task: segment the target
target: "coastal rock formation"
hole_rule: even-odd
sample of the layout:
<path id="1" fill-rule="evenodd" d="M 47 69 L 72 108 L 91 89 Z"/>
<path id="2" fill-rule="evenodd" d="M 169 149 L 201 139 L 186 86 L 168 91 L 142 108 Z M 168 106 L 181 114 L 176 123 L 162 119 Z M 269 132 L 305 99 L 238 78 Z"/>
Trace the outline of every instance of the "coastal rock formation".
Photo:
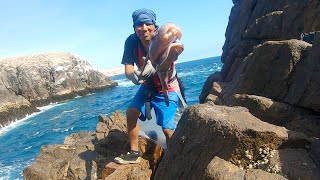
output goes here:
<path id="1" fill-rule="evenodd" d="M 300 39 L 301 33 L 316 31 L 320 30 L 319 8 L 320 2 L 316 0 L 292 0 L 288 1 L 270 0 L 236 0 L 230 14 L 229 21 L 225 36 L 227 37 L 223 48 L 222 61 L 224 65 L 222 69 L 222 75 L 225 81 L 230 81 L 233 79 L 235 70 L 238 68 L 239 64 L 248 54 L 252 52 L 254 47 L 267 41 L 272 41 L 295 39 Z"/>
<path id="2" fill-rule="evenodd" d="M 199 98 L 200 103 L 209 102 L 216 104 L 232 106 L 242 106 L 247 107 L 252 114 L 264 121 L 302 132 L 310 136 L 319 137 L 320 121 L 319 115 L 320 111 L 320 88 L 319 73 L 320 65 L 319 61 L 320 57 L 320 35 L 318 31 L 320 30 L 320 22 L 319 17 L 320 2 L 315 0 L 270 1 L 258 0 L 239 0 L 234 2 L 234 6 L 231 11 L 228 27 L 226 31 L 226 40 L 223 49 L 222 61 L 225 62 L 221 72 L 213 74 L 207 80 Z M 314 36 L 312 45 L 299 39 L 301 35 L 309 32 L 313 32 Z"/>
<path id="3" fill-rule="evenodd" d="M 186 109 L 168 146 L 168 150 L 162 155 L 162 149 L 152 144 L 146 139 L 140 138 L 140 150 L 143 154 L 144 160 L 140 164 L 132 165 L 118 165 L 112 162 L 114 157 L 128 150 L 126 127 L 125 121 L 113 121 L 117 119 L 124 119 L 123 115 L 117 113 L 108 118 L 102 118 L 98 124 L 93 143 L 79 143 L 88 145 L 80 151 L 87 151 L 94 148 L 95 158 L 87 157 L 81 161 L 76 157 L 58 155 L 50 156 L 43 160 L 44 155 L 49 153 L 41 153 L 35 163 L 24 171 L 24 177 L 49 179 L 55 177 L 66 178 L 135 179 L 264 179 L 320 179 L 320 81 L 320 34 L 316 33 L 312 44 L 300 40 L 301 33 L 320 31 L 320 0 L 292 0 L 288 1 L 270 0 L 233 0 L 234 6 L 231 11 L 229 23 L 226 32 L 226 39 L 223 49 L 222 60 L 224 64 L 221 72 L 216 72 L 207 79 L 199 99 L 202 104 L 192 106 Z M 43 147 L 44 152 L 59 152 L 55 148 L 62 146 L 74 147 L 77 141 L 67 137 L 64 145 L 54 146 L 49 150 Z M 52 162 L 50 176 L 42 176 L 41 168 Z M 77 170 L 72 162 L 77 162 L 82 170 Z M 72 137 L 81 137 L 81 135 L 73 135 Z"/>
<path id="4" fill-rule="evenodd" d="M 69 53 L 49 53 L 47 54 L 43 54 L 4 59 L 0 61 L 0 121 L 0 125 L 4 126 L 14 119 L 22 118 L 27 114 L 37 111 L 36 106 L 46 105 L 52 102 L 56 102 L 82 95 L 116 86 L 117 84 L 109 78 L 96 70 L 86 61 L 76 56 Z"/>
<path id="5" fill-rule="evenodd" d="M 165 156 L 159 167 L 159 173 L 169 170 L 170 164 L 181 163 L 186 156 L 191 162 L 189 166 L 170 172 L 169 178 L 174 176 L 183 177 L 188 177 L 190 172 L 197 169 L 202 172 L 197 174 L 205 179 L 229 179 L 234 175 L 238 179 L 247 179 L 249 174 L 255 171 L 256 177 L 260 177 L 258 171 L 271 172 L 281 175 L 283 177 L 270 177 L 266 175 L 267 179 L 320 179 L 320 83 L 319 79 L 320 65 L 320 21 L 319 17 L 320 7 L 320 2 L 316 0 L 296 0 L 288 1 L 266 0 L 234 0 L 234 5 L 231 11 L 229 22 L 226 32 L 226 40 L 223 48 L 222 61 L 224 65 L 221 72 L 213 73 L 207 80 L 199 97 L 200 103 L 206 103 L 202 106 L 193 107 L 184 114 L 185 118 L 178 126 L 177 131 L 174 136 L 173 150 L 174 156 Z M 274 141 L 280 137 L 270 125 L 283 128 L 291 138 L 302 137 L 291 134 L 302 134 L 306 139 L 294 140 L 282 139 L 281 143 Z M 178 139 L 185 135 L 197 140 L 187 143 L 177 143 Z M 313 33 L 312 41 L 303 41 L 299 35 Z M 207 140 L 206 148 L 194 149 L 191 144 L 203 144 L 203 140 Z M 248 142 L 255 142 L 242 148 L 242 158 L 237 144 L 244 144 Z M 253 117 L 246 116 L 238 109 L 245 108 Z M 201 138 L 197 134 L 200 128 L 204 136 L 210 136 Z M 261 136 L 260 131 L 262 127 L 268 127 Z M 245 131 L 240 130 L 241 125 L 249 129 Z M 175 158 L 177 149 L 182 154 Z M 228 106 L 235 109 L 224 110 Z M 203 157 L 209 155 L 205 163 Z M 255 123 L 259 128 L 252 128 Z M 259 145 L 263 136 L 264 141 Z M 233 110 L 236 114 L 230 115 Z M 213 152 L 207 152 L 209 148 Z M 185 121 L 189 123 L 181 123 Z"/>
<path id="6" fill-rule="evenodd" d="M 212 169 L 210 162 L 216 157 L 226 160 L 238 166 L 238 170 L 243 169 L 247 169 L 246 174 L 253 169 L 264 170 L 266 175 L 270 172 L 268 176 L 272 178 L 272 173 L 276 173 L 290 179 L 299 179 L 307 177 L 311 178 L 316 176 L 318 172 L 317 166 L 308 151 L 311 143 L 310 139 L 305 135 L 301 133 L 289 130 L 283 127 L 273 125 L 262 121 L 250 114 L 246 108 L 240 107 L 232 107 L 205 104 L 201 105 L 195 105 L 187 109 L 183 115 L 172 138 L 168 149 L 168 153 L 165 153 L 156 172 L 155 179 L 174 179 L 178 177 L 181 179 L 206 179 L 206 173 Z M 296 155 L 288 157 L 289 152 Z M 224 172 L 219 173 L 224 174 Z"/>
<path id="7" fill-rule="evenodd" d="M 24 169 L 23 174 L 25 180 L 32 179 L 139 179 L 143 180 L 151 178 L 155 171 L 162 155 L 162 148 L 144 137 L 139 137 L 139 149 L 142 155 L 142 161 L 138 164 L 120 165 L 113 162 L 114 158 L 127 151 L 129 147 L 126 122 L 126 117 L 120 112 L 118 111 L 111 114 L 109 118 L 104 115 L 99 115 L 99 121 L 96 128 L 96 132 L 92 132 L 84 131 L 72 134 L 64 139 L 64 144 L 51 145 L 47 146 L 42 146 L 40 154 L 32 165 Z"/>

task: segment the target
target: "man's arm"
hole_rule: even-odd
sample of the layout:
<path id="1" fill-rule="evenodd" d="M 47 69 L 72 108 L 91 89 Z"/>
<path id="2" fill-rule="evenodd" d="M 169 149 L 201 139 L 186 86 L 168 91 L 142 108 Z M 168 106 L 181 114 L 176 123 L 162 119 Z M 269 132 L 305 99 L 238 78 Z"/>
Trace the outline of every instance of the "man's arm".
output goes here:
<path id="1" fill-rule="evenodd" d="M 131 80 L 134 84 L 139 85 L 143 83 L 143 80 L 140 80 L 138 76 L 134 73 L 134 65 L 128 64 L 126 64 L 125 67 L 125 74 L 128 79 Z"/>
<path id="2" fill-rule="evenodd" d="M 125 73 L 126 77 L 130 80 L 132 80 L 134 71 L 134 65 L 128 64 L 126 64 L 125 67 Z"/>

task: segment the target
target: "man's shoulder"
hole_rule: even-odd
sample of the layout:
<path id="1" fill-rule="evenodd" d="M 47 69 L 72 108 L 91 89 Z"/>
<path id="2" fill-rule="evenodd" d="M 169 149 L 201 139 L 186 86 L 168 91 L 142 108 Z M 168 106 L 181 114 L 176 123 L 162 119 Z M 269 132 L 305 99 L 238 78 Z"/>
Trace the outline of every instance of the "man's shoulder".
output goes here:
<path id="1" fill-rule="evenodd" d="M 129 35 L 126 40 L 126 42 L 133 42 L 137 43 L 138 42 L 138 38 L 134 32 L 133 34 Z"/>

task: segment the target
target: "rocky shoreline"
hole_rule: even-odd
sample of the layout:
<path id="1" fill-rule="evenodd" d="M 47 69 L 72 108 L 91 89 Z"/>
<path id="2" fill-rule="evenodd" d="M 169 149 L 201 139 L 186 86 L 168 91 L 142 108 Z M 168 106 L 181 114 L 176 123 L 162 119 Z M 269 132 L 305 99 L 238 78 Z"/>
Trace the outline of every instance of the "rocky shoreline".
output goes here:
<path id="1" fill-rule="evenodd" d="M 0 126 L 5 126 L 12 121 L 23 118 L 28 114 L 39 111 L 36 107 L 47 105 L 51 103 L 58 102 L 80 96 L 114 87 L 118 84 L 95 69 L 86 61 L 70 53 L 48 53 L 46 54 L 41 54 L 4 59 L 0 61 L 0 99 Z"/>
<path id="2" fill-rule="evenodd" d="M 168 150 L 164 151 L 141 136 L 139 146 L 144 159 L 140 164 L 130 165 L 117 165 L 111 161 L 114 157 L 128 150 L 128 136 L 126 132 L 125 116 L 118 112 L 113 113 L 109 118 L 101 116 L 95 132 L 86 133 L 82 132 L 74 134 L 66 138 L 63 145 L 44 146 L 35 162 L 24 170 L 24 179 L 234 179 L 238 180 L 249 179 L 311 179 L 320 179 L 320 79 L 320 29 L 320 2 L 316 0 L 293 0 L 289 1 L 267 0 L 233 0 L 234 5 L 231 11 L 222 58 L 224 65 L 221 72 L 217 72 L 208 77 L 199 99 L 201 104 L 192 106 L 186 109 L 168 146 Z M 300 34 L 314 32 L 314 39 L 311 43 L 300 40 Z M 46 173 L 42 170 L 48 167 Z"/>

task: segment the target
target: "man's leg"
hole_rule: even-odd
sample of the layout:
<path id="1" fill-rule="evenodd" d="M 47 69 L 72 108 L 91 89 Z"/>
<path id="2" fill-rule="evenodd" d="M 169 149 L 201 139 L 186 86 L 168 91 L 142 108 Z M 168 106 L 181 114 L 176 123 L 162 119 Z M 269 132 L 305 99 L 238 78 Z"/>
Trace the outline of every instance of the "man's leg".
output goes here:
<path id="1" fill-rule="evenodd" d="M 169 140 L 172 136 L 174 132 L 173 130 L 169 129 L 163 129 L 164 134 L 166 138 L 166 143 L 168 147 L 169 141 Z"/>
<path id="2" fill-rule="evenodd" d="M 176 127 L 175 116 L 176 111 L 178 107 L 179 102 L 179 98 L 176 92 L 170 92 L 168 93 L 169 101 L 169 106 L 167 106 L 164 100 L 164 95 L 161 93 L 157 94 L 153 100 L 151 102 L 156 114 L 156 123 L 161 126 L 164 134 L 166 138 L 166 143 L 168 147 L 169 140 L 172 136 Z"/>
<path id="3" fill-rule="evenodd" d="M 146 89 L 142 86 L 141 85 L 138 91 L 134 97 L 126 113 L 127 119 L 127 125 L 130 142 L 130 145 L 131 151 L 126 154 L 119 156 L 121 157 L 117 157 L 113 160 L 117 163 L 122 164 L 126 164 L 139 163 L 141 159 L 138 149 L 138 145 L 139 127 L 137 123 L 137 121 L 141 113 L 144 109 L 144 101 L 145 103 L 144 96 L 144 89 Z"/>
<path id="4" fill-rule="evenodd" d="M 128 108 L 128 109 L 126 113 L 127 117 L 127 125 L 130 142 L 130 145 L 131 149 L 128 153 L 115 158 L 114 160 L 116 163 L 123 164 L 128 164 L 139 163 L 141 160 L 138 149 L 138 143 L 139 127 L 137 123 L 137 120 L 140 115 L 140 111 L 137 109 L 132 107 Z"/>
<path id="5" fill-rule="evenodd" d="M 136 151 L 138 151 L 138 143 L 139 127 L 137 123 L 137 119 L 138 119 L 140 115 L 140 111 L 135 108 L 131 108 L 133 107 L 129 108 L 128 109 L 126 113 L 127 119 L 127 125 L 130 142 L 130 144 L 131 150 Z"/>

